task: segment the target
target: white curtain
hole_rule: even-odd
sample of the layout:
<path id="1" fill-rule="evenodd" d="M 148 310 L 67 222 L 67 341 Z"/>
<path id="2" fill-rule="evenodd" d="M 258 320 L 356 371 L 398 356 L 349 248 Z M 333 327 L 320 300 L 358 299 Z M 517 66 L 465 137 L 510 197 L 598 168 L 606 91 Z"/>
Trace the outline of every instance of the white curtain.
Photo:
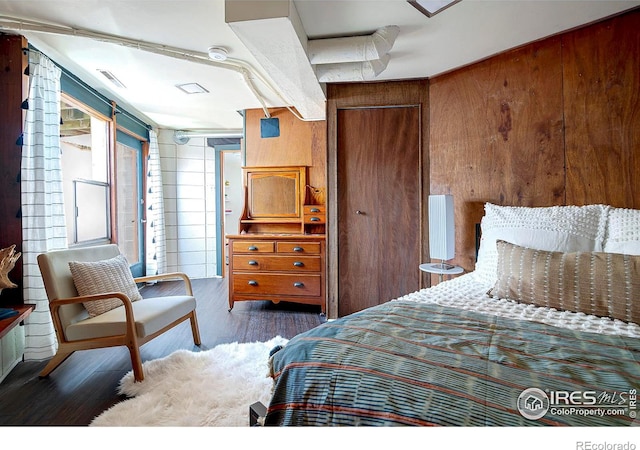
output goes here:
<path id="1" fill-rule="evenodd" d="M 57 350 L 57 342 L 49 311 L 48 302 L 37 263 L 37 255 L 50 250 L 67 247 L 67 235 L 63 200 L 60 139 L 60 80 L 61 70 L 49 59 L 37 51 L 30 51 L 29 60 L 29 83 L 28 108 L 24 127 L 21 168 L 22 222 L 23 241 L 22 246 L 23 268 L 24 302 L 36 305 L 35 311 L 25 320 L 25 360 L 41 360 L 51 358 Z"/>
<path id="2" fill-rule="evenodd" d="M 164 201 L 161 165 L 156 131 L 150 129 L 149 134 L 149 141 L 150 139 L 147 173 L 147 186 L 148 188 L 146 198 L 147 211 L 146 234 L 146 275 L 152 275 L 166 273 L 166 243 L 164 213 Z"/>

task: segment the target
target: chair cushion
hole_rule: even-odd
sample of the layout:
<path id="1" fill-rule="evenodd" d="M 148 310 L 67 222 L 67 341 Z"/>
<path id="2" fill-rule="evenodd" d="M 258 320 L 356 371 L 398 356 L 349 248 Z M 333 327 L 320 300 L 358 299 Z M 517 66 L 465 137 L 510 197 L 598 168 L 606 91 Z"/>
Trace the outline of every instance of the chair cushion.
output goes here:
<path id="1" fill-rule="evenodd" d="M 122 254 L 110 259 L 91 262 L 70 261 L 69 266 L 75 286 L 80 296 L 113 292 L 122 292 L 133 302 L 142 299 L 130 270 L 129 263 Z M 107 299 L 98 300 L 82 303 L 88 312 L 90 317 L 95 317 L 122 305 L 121 301 L 116 297 Z"/>
<path id="2" fill-rule="evenodd" d="M 168 325 L 185 316 L 196 308 L 196 299 L 192 296 L 183 295 L 181 296 L 155 297 L 141 299 L 133 304 L 136 332 L 138 338 L 143 339 L 159 331 Z M 120 306 L 100 315 L 69 325 L 65 330 L 65 336 L 67 340 L 71 341 L 104 337 L 108 336 L 126 334 L 126 320 L 124 307 Z"/>

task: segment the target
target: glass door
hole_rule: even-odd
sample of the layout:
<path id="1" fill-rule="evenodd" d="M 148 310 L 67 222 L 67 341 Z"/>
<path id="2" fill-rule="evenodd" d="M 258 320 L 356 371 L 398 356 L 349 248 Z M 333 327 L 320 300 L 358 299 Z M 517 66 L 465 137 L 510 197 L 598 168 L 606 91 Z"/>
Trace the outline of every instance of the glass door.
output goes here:
<path id="1" fill-rule="evenodd" d="M 115 159 L 115 185 L 117 209 L 115 213 L 116 239 L 121 252 L 127 258 L 134 276 L 143 276 L 145 263 L 144 240 L 144 223 L 142 171 L 142 157 L 143 151 L 142 142 L 122 132 L 117 132 Z"/>

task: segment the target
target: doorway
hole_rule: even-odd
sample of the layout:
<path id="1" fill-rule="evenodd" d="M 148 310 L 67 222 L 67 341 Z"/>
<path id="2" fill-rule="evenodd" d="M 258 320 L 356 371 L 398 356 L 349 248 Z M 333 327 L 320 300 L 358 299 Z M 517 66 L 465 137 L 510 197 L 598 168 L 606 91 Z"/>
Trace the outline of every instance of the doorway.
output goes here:
<path id="1" fill-rule="evenodd" d="M 420 108 L 416 106 L 337 109 L 337 154 L 338 316 L 342 317 L 415 291 L 419 288 L 420 278 L 418 267 L 421 260 L 421 175 L 420 152 Z"/>
<path id="2" fill-rule="evenodd" d="M 216 201 L 217 221 L 216 239 L 217 255 L 217 275 L 225 277 L 227 273 L 228 261 L 228 242 L 226 236 L 239 233 L 239 222 L 244 204 L 244 192 L 242 178 L 242 169 L 243 163 L 242 154 L 239 145 L 224 145 L 215 147 L 216 177 L 218 194 Z"/>

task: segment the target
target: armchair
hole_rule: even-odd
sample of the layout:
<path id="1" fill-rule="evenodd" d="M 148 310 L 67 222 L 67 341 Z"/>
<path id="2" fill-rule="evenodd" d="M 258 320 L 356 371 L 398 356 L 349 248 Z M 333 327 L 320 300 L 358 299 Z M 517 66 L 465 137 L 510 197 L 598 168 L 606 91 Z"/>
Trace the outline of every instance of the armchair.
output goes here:
<path id="1" fill-rule="evenodd" d="M 196 315 L 196 300 L 193 294 L 190 280 L 185 273 L 172 273 L 135 278 L 131 277 L 135 283 L 175 279 L 183 280 L 185 288 L 185 295 L 145 298 L 133 301 L 124 292 L 109 292 L 87 295 L 79 295 L 70 268 L 69 262 L 94 262 L 110 260 L 121 254 L 116 244 L 60 250 L 40 254 L 37 258 L 49 302 L 50 311 L 58 342 L 57 352 L 40 373 L 40 377 L 46 377 L 75 351 L 124 345 L 129 349 L 135 381 L 142 381 L 144 377 L 139 347 L 185 320 L 190 320 L 194 343 L 201 344 Z M 84 304 L 117 298 L 123 304 L 98 315 L 90 315 Z"/>

